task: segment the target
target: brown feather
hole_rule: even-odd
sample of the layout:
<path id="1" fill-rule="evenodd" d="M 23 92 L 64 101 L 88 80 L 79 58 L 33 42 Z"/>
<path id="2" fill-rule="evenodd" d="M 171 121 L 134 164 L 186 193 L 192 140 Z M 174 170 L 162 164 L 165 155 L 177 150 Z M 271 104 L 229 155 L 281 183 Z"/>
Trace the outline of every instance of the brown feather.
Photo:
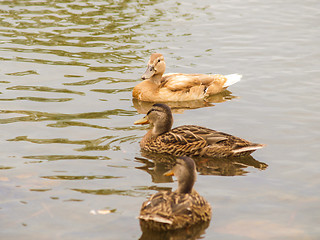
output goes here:
<path id="1" fill-rule="evenodd" d="M 171 127 L 157 129 L 158 126 L 167 126 L 172 125 L 172 114 L 169 107 L 164 104 L 155 104 L 152 109 L 156 109 L 147 117 L 152 117 L 152 122 L 150 119 L 153 128 L 144 136 L 140 143 L 141 148 L 146 151 L 171 154 L 177 156 L 194 156 L 217 157 L 237 157 L 251 154 L 255 150 L 263 147 L 263 144 L 256 144 L 235 136 L 203 127 L 194 125 L 186 125 L 167 130 Z M 165 108 L 166 112 L 161 112 L 157 115 L 153 115 L 161 108 Z M 170 120 L 171 122 L 165 123 Z M 153 134 L 157 132 L 158 134 Z"/>
<path id="2" fill-rule="evenodd" d="M 211 208 L 207 201 L 194 190 L 191 194 L 179 194 L 175 192 L 164 192 L 166 191 L 159 192 L 154 195 L 142 205 L 139 218 L 147 228 L 150 228 L 158 230 L 171 230 L 185 227 L 190 226 L 199 222 L 205 222 L 211 220 Z M 168 221 L 164 221 L 165 218 Z"/>
<path id="3" fill-rule="evenodd" d="M 177 159 L 177 164 L 170 170 L 177 176 L 179 185 L 177 190 L 173 192 L 169 191 L 161 191 L 153 195 L 146 201 L 142 205 L 139 218 L 140 222 L 144 229 L 163 230 L 173 230 L 190 226 L 202 222 L 210 221 L 211 217 L 211 207 L 209 203 L 193 189 L 193 187 L 196 177 L 195 162 L 190 158 L 185 157 Z M 184 191 L 181 187 L 186 187 Z"/>

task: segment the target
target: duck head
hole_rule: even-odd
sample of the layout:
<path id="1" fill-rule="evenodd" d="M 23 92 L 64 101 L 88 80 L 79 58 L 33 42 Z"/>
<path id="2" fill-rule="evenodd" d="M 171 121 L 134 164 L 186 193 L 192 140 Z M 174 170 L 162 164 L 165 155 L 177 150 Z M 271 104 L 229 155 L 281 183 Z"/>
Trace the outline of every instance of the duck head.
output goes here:
<path id="1" fill-rule="evenodd" d="M 170 176 L 174 175 L 177 177 L 178 181 L 178 187 L 177 192 L 182 193 L 191 193 L 195 182 L 196 180 L 196 167 L 194 161 L 189 157 L 183 156 L 185 157 L 181 157 L 176 160 L 176 165 L 169 171 L 164 174 L 166 176 Z"/>
<path id="2" fill-rule="evenodd" d="M 173 118 L 172 113 L 170 107 L 165 104 L 161 104 L 157 103 L 152 106 L 152 107 L 148 112 L 146 116 L 141 119 L 134 122 L 135 125 L 139 125 L 148 124 L 152 127 L 151 133 L 153 137 L 155 137 L 163 133 L 170 131 L 173 124 Z"/>
<path id="3" fill-rule="evenodd" d="M 161 79 L 161 77 L 165 71 L 166 64 L 165 63 L 163 55 L 159 53 L 153 53 L 150 57 L 147 68 L 145 72 L 142 76 L 142 80 L 150 79 L 152 78 L 156 78 L 156 77 Z"/>

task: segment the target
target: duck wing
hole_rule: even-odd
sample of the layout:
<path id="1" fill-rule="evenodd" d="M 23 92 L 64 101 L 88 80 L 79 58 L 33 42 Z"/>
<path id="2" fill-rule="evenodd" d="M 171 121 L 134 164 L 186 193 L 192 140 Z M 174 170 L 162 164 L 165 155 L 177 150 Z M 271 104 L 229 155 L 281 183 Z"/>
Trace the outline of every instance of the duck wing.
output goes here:
<path id="1" fill-rule="evenodd" d="M 178 156 L 191 156 L 224 157 L 233 157 L 248 155 L 260 148 L 265 146 L 262 144 L 256 144 L 235 136 L 203 127 L 192 125 L 186 125 L 174 128 L 170 131 L 160 135 L 147 143 L 143 150 L 160 153 L 166 153 Z"/>
<path id="2" fill-rule="evenodd" d="M 171 74 L 167 74 L 163 75 L 161 82 L 161 87 L 164 87 L 172 91 L 180 91 L 187 90 L 191 88 L 196 86 L 200 86 L 202 83 L 198 76 L 195 74 L 185 74 L 177 73 L 173 73 Z"/>
<path id="3" fill-rule="evenodd" d="M 176 91 L 190 88 L 195 86 L 199 86 L 201 85 L 204 87 L 208 87 L 214 83 L 218 86 L 222 88 L 225 88 L 235 83 L 240 80 L 242 76 L 237 74 L 233 74 L 225 76 L 218 74 L 191 74 L 173 73 L 169 73 L 162 76 L 161 83 L 162 87 L 165 87 L 173 91 Z"/>
<path id="4" fill-rule="evenodd" d="M 198 126 L 192 125 L 186 125 L 177 127 L 168 132 L 160 135 L 155 139 L 151 141 L 145 146 L 145 150 L 152 151 L 150 152 L 167 153 L 172 154 L 176 156 L 193 155 L 202 155 L 203 149 L 207 148 L 208 146 L 220 144 L 228 139 L 225 134 L 206 128 Z"/>
<path id="5" fill-rule="evenodd" d="M 149 227 L 161 230 L 170 230 L 185 227 L 185 226 L 194 224 L 199 221 L 206 221 L 210 220 L 211 216 L 211 208 L 207 201 L 196 192 L 189 194 L 181 194 L 174 192 L 169 192 L 161 191 L 152 196 L 149 200 L 143 203 L 140 213 L 139 219 L 149 222 Z"/>
<path id="6" fill-rule="evenodd" d="M 217 144 L 224 141 L 228 140 L 228 137 L 232 136 L 221 132 L 220 132 L 207 128 L 199 126 L 193 125 L 185 125 L 172 129 L 172 133 L 173 132 L 186 137 L 189 139 L 195 138 L 196 139 L 202 139 L 206 141 L 209 145 L 213 144 Z"/>
<path id="7" fill-rule="evenodd" d="M 202 222 L 210 220 L 211 216 L 211 208 L 207 201 L 194 190 L 193 190 L 192 194 L 182 194 L 174 193 L 171 199 L 174 199 L 174 203 L 171 204 L 172 208 L 172 213 L 174 217 L 174 221 L 180 223 L 186 223 L 189 225 L 202 221 Z"/>
<path id="8" fill-rule="evenodd" d="M 156 143 L 154 147 L 156 147 L 155 151 L 172 154 L 177 156 L 194 155 L 199 155 L 200 152 L 207 144 L 206 140 L 200 136 L 195 134 L 191 131 L 186 130 L 188 129 L 175 128 L 170 131 L 158 136 L 156 140 Z"/>
<path id="9" fill-rule="evenodd" d="M 194 139 L 203 139 L 207 145 L 200 150 L 200 153 L 198 148 L 197 150 L 197 154 L 202 155 L 223 157 L 232 156 L 238 156 L 245 155 L 249 154 L 258 149 L 264 147 L 264 144 L 251 143 L 250 141 L 221 132 L 210 129 L 204 127 L 192 125 L 184 125 L 171 130 L 174 132 L 185 137 L 187 139 L 192 139 L 194 136 Z"/>

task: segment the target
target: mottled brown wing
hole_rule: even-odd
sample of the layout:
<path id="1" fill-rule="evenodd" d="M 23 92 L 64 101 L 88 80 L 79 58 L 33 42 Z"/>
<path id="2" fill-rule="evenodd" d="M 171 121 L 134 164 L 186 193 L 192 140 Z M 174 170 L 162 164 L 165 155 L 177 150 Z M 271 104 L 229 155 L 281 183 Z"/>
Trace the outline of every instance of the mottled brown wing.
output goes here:
<path id="1" fill-rule="evenodd" d="M 151 228 L 161 229 L 164 230 L 181 228 L 190 225 L 194 224 L 201 221 L 206 221 L 210 220 L 211 216 L 211 208 L 204 198 L 195 192 L 192 194 L 179 194 L 175 192 L 159 192 L 151 197 L 149 200 L 143 203 L 140 214 L 139 218 L 149 222 Z"/>
<path id="2" fill-rule="evenodd" d="M 178 127 L 172 130 L 174 132 L 191 132 L 195 135 L 202 138 L 206 141 L 208 145 L 213 145 L 217 144 L 223 146 L 229 147 L 232 149 L 236 149 L 241 148 L 247 146 L 251 144 L 250 142 L 240 138 L 221 132 L 216 131 L 211 129 L 199 126 L 191 125 L 186 125 L 184 126 Z"/>
<path id="3" fill-rule="evenodd" d="M 175 196 L 176 201 L 172 208 L 173 215 L 176 217 L 175 221 L 188 222 L 189 224 L 193 224 L 200 221 L 207 221 L 211 219 L 211 208 L 207 201 L 194 190 L 192 194 L 177 194 L 177 196 Z"/>
<path id="4" fill-rule="evenodd" d="M 185 136 L 186 135 L 191 137 L 190 135 L 196 136 L 196 138 L 201 138 L 205 140 L 209 144 L 218 143 L 224 141 L 226 141 L 230 135 L 219 132 L 218 132 L 214 130 L 199 126 L 191 125 L 186 125 L 182 126 L 172 129 L 172 132 L 180 134 L 183 136 Z"/>
<path id="5" fill-rule="evenodd" d="M 185 129 L 176 128 L 171 131 L 161 135 L 157 138 L 157 143 L 158 147 L 160 145 L 163 150 L 163 152 L 165 152 L 176 155 L 177 156 L 190 155 L 198 155 L 199 153 L 207 144 L 206 140 L 203 138 L 186 129 Z"/>

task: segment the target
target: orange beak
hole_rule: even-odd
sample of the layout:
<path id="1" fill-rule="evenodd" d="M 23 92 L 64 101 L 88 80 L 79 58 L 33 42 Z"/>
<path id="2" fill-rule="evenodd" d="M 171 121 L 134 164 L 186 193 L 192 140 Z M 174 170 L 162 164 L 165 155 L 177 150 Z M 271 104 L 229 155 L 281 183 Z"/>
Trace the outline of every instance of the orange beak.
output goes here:
<path id="1" fill-rule="evenodd" d="M 170 170 L 166 172 L 162 175 L 167 176 L 174 176 L 174 172 L 171 170 Z"/>
<path id="2" fill-rule="evenodd" d="M 142 125 L 150 123 L 149 122 L 148 118 L 147 117 L 146 115 L 145 117 L 144 117 L 141 119 L 134 122 L 135 125 Z"/>

